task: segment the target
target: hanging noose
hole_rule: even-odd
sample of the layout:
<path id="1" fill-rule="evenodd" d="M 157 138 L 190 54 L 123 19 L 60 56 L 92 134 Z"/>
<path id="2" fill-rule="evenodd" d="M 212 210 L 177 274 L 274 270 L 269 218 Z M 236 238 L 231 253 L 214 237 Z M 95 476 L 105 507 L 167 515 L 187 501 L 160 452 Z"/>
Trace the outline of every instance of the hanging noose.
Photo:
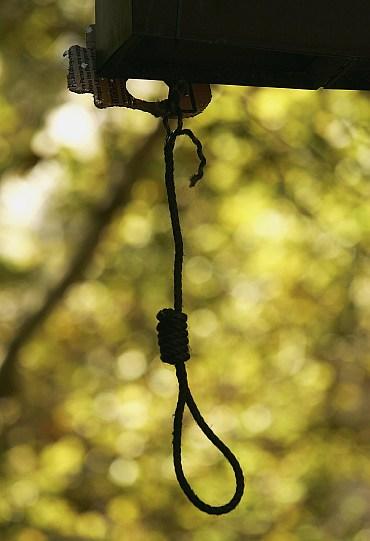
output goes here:
<path id="1" fill-rule="evenodd" d="M 191 178 L 190 186 L 194 186 L 202 178 L 206 160 L 204 156 L 201 143 L 192 131 L 183 127 L 183 118 L 198 115 L 209 105 L 212 95 L 210 86 L 206 84 L 192 84 L 186 83 L 168 84 L 170 90 L 168 99 L 161 102 L 144 102 L 131 96 L 127 90 L 126 79 L 109 79 L 99 76 L 96 69 L 96 56 L 95 33 L 93 27 L 88 27 L 86 48 L 74 46 L 66 53 L 69 58 L 68 85 L 71 91 L 78 93 L 93 93 L 96 105 L 101 108 L 117 106 L 143 110 L 163 119 L 166 130 L 166 138 L 164 151 L 166 172 L 165 177 L 175 248 L 174 273 L 174 307 L 161 310 L 157 316 L 158 321 L 157 330 L 162 361 L 175 366 L 179 387 L 178 401 L 174 417 L 173 442 L 173 453 L 175 472 L 181 488 L 192 503 L 200 510 L 213 515 L 218 515 L 230 512 L 239 504 L 244 491 L 244 476 L 238 461 L 232 452 L 214 433 L 203 418 L 192 396 L 188 383 L 185 363 L 190 357 L 186 314 L 182 313 L 182 288 L 183 242 L 178 210 L 174 178 L 174 150 L 178 136 L 185 136 L 190 138 L 196 148 L 199 159 L 199 167 L 197 173 Z M 229 502 L 221 506 L 212 506 L 202 501 L 193 491 L 184 474 L 182 463 L 182 428 L 185 405 L 204 434 L 220 451 L 230 464 L 235 474 L 236 486 L 234 495 Z M 169 124 L 169 118 L 177 118 L 177 127 L 172 131 Z"/>
<path id="2" fill-rule="evenodd" d="M 194 186 L 202 178 L 206 160 L 204 156 L 201 143 L 191 130 L 183 128 L 183 119 L 181 110 L 178 104 L 178 95 L 175 89 L 172 93 L 172 106 L 176 108 L 178 121 L 177 127 L 172 131 L 169 126 L 168 117 L 164 117 L 164 124 L 167 132 L 164 150 L 165 160 L 165 180 L 175 248 L 174 267 L 174 308 L 162 309 L 157 315 L 158 323 L 157 327 L 160 352 L 162 361 L 175 366 L 179 389 L 178 399 L 174 417 L 173 436 L 173 456 L 175 472 L 179 483 L 183 491 L 190 501 L 200 510 L 211 515 L 219 515 L 231 512 L 239 503 L 244 493 L 244 478 L 242 469 L 237 459 L 230 449 L 224 444 L 212 430 L 201 415 L 189 388 L 185 362 L 190 359 L 187 319 L 187 315 L 182 312 L 182 279 L 183 257 L 183 242 L 176 195 L 174 176 L 174 151 L 177 138 L 181 136 L 188 136 L 196 147 L 200 162 L 198 172 L 191 178 L 190 187 Z M 235 493 L 228 503 L 220 506 L 213 506 L 206 503 L 196 495 L 185 476 L 182 463 L 182 428 L 185 405 L 187 405 L 194 420 L 205 435 L 224 456 L 231 466 L 234 472 L 236 483 Z"/>

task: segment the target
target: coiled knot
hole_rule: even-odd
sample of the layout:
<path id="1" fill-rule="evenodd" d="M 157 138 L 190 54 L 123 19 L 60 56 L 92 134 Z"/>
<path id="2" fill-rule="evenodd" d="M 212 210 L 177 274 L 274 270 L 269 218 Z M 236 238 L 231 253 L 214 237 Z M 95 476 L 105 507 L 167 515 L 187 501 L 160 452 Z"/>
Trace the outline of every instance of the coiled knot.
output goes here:
<path id="1" fill-rule="evenodd" d="M 158 338 L 158 342 L 160 350 L 160 356 L 162 361 L 169 364 L 174 365 L 185 362 L 190 358 L 187 319 L 187 314 L 167 308 L 161 310 L 157 315 L 157 319 L 159 322 L 157 326 Z"/>

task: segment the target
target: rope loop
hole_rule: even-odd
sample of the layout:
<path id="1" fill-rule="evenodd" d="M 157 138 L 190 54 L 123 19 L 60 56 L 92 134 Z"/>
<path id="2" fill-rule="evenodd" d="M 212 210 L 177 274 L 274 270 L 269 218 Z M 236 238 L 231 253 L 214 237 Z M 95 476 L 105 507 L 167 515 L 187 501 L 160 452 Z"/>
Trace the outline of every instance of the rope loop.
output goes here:
<path id="1" fill-rule="evenodd" d="M 178 113 L 178 120 L 177 127 L 172 131 L 169 124 L 169 117 L 165 116 L 163 120 L 166 131 L 166 140 L 164 149 L 165 161 L 165 180 L 175 249 L 174 266 L 174 309 L 168 308 L 161 310 L 157 315 L 158 323 L 157 327 L 160 352 L 162 361 L 175 366 L 179 387 L 178 401 L 174 417 L 173 440 L 173 453 L 174 465 L 177 479 L 184 493 L 193 504 L 200 510 L 211 515 L 220 515 L 230 512 L 239 504 L 244 492 L 244 479 L 243 472 L 237 459 L 230 449 L 218 438 L 203 418 L 194 400 L 189 387 L 185 362 L 190 358 L 187 317 L 182 311 L 182 274 L 184 251 L 182 234 L 179 216 L 174 178 L 174 152 L 176 141 L 179 136 L 188 136 L 196 147 L 199 160 L 198 171 L 191 177 L 190 186 L 195 186 L 199 180 L 203 177 L 206 161 L 201 143 L 191 130 L 184 128 L 182 114 L 178 104 L 178 94 L 175 89 L 173 93 L 174 99 L 172 105 Z M 205 435 L 224 456 L 231 466 L 234 472 L 236 482 L 235 493 L 227 504 L 219 506 L 213 506 L 206 503 L 197 496 L 191 487 L 184 474 L 182 463 L 182 428 L 185 405 L 187 405 L 194 420 Z"/>
<path id="2" fill-rule="evenodd" d="M 203 151 L 203 146 L 200 140 L 197 138 L 192 130 L 183 127 L 181 118 L 179 115 L 178 121 L 178 125 L 175 130 L 171 131 L 168 117 L 164 117 L 163 121 L 167 134 L 165 148 L 165 157 L 166 161 L 173 159 L 173 154 L 177 138 L 184 135 L 190 139 L 196 148 L 199 161 L 198 171 L 190 178 L 190 187 L 194 187 L 204 176 L 204 170 L 207 164 L 207 161 Z"/>
<path id="3" fill-rule="evenodd" d="M 211 515 L 220 515 L 228 513 L 234 510 L 240 502 L 243 496 L 245 484 L 243 472 L 237 458 L 221 439 L 214 433 L 201 414 L 192 395 L 188 383 L 185 363 L 181 363 L 176 366 L 176 372 L 179 385 L 179 393 L 177 405 L 174 418 L 173 443 L 173 457 L 176 476 L 183 491 L 192 504 L 201 511 Z M 230 500 L 225 504 L 217 506 L 210 505 L 199 498 L 190 485 L 185 476 L 182 464 L 182 429 L 184 410 L 186 404 L 194 420 L 200 429 L 209 440 L 223 455 L 230 465 L 234 473 L 236 485 L 234 493 Z"/>

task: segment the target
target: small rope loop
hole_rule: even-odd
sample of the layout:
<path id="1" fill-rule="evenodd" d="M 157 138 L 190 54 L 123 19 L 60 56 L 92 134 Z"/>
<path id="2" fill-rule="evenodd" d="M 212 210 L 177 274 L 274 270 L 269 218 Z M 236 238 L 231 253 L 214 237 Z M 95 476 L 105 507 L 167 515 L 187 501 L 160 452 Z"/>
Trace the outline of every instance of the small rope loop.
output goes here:
<path id="1" fill-rule="evenodd" d="M 167 135 L 165 149 L 166 162 L 173 160 L 173 153 L 177 138 L 184 135 L 190 139 L 196 148 L 199 161 L 198 171 L 190 178 L 190 187 L 194 187 L 204 176 L 204 170 L 207 164 L 207 161 L 203 151 L 203 146 L 200 140 L 195 135 L 193 131 L 189 129 L 180 127 L 183 124 L 179 124 L 175 130 L 171 131 L 168 118 L 164 116 L 163 121 Z"/>
<path id="2" fill-rule="evenodd" d="M 166 363 L 173 365 L 186 362 L 190 357 L 188 333 L 187 320 L 187 315 L 169 308 L 163 309 L 156 315 L 159 322 L 157 326 L 158 338 L 161 360 Z"/>
<path id="3" fill-rule="evenodd" d="M 221 439 L 220 440 L 204 419 L 199 410 L 192 395 L 188 384 L 186 367 L 184 363 L 176 365 L 176 372 L 179 385 L 179 395 L 174 418 L 173 443 L 173 457 L 176 476 L 181 487 L 187 497 L 191 502 L 195 506 L 201 511 L 211 515 L 220 515 L 228 513 L 235 509 L 243 497 L 245 485 L 243 472 L 237 458 Z M 186 478 L 183 470 L 182 459 L 182 429 L 184 410 L 186 404 L 194 420 L 204 434 L 211 442 L 223 455 L 233 469 L 236 483 L 234 494 L 226 504 L 218 506 L 213 506 L 200 499 L 195 493 Z"/>

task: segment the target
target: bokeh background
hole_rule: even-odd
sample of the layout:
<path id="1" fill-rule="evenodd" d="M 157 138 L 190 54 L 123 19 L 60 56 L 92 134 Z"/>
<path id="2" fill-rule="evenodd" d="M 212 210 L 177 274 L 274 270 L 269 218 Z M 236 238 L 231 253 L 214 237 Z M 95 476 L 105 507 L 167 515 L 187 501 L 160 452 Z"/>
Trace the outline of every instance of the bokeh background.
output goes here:
<path id="1" fill-rule="evenodd" d="M 193 358 L 189 365 L 190 384 L 208 422 L 238 455 L 246 473 L 246 496 L 235 513 L 219 518 L 206 517 L 192 507 L 180 491 L 173 472 L 171 452 L 172 416 L 178 394 L 174 370 L 158 360 L 155 313 L 171 303 L 173 248 L 163 181 L 163 131 L 157 121 L 144 113 L 118 110 L 97 111 L 90 97 L 68 94 L 62 52 L 72 44 L 83 43 L 84 29 L 93 19 L 93 0 L 14 0 L 0 3 L 0 348 L 2 367 L 0 373 L 0 541 L 257 541 L 370 541 L 370 93 L 319 91 L 315 92 L 226 87 L 214 87 L 214 100 L 206 113 L 188 123 L 202 139 L 209 162 L 205 178 L 197 188 L 189 191 L 187 180 L 197 166 L 192 146 L 181 140 L 177 150 L 177 185 L 186 245 L 184 281 L 185 309 L 189 314 Z M 184 431 L 184 466 L 199 495 L 220 505 L 233 493 L 233 474 L 187 416 Z M 163 85 L 131 83 L 142 96 L 163 96 Z"/>

